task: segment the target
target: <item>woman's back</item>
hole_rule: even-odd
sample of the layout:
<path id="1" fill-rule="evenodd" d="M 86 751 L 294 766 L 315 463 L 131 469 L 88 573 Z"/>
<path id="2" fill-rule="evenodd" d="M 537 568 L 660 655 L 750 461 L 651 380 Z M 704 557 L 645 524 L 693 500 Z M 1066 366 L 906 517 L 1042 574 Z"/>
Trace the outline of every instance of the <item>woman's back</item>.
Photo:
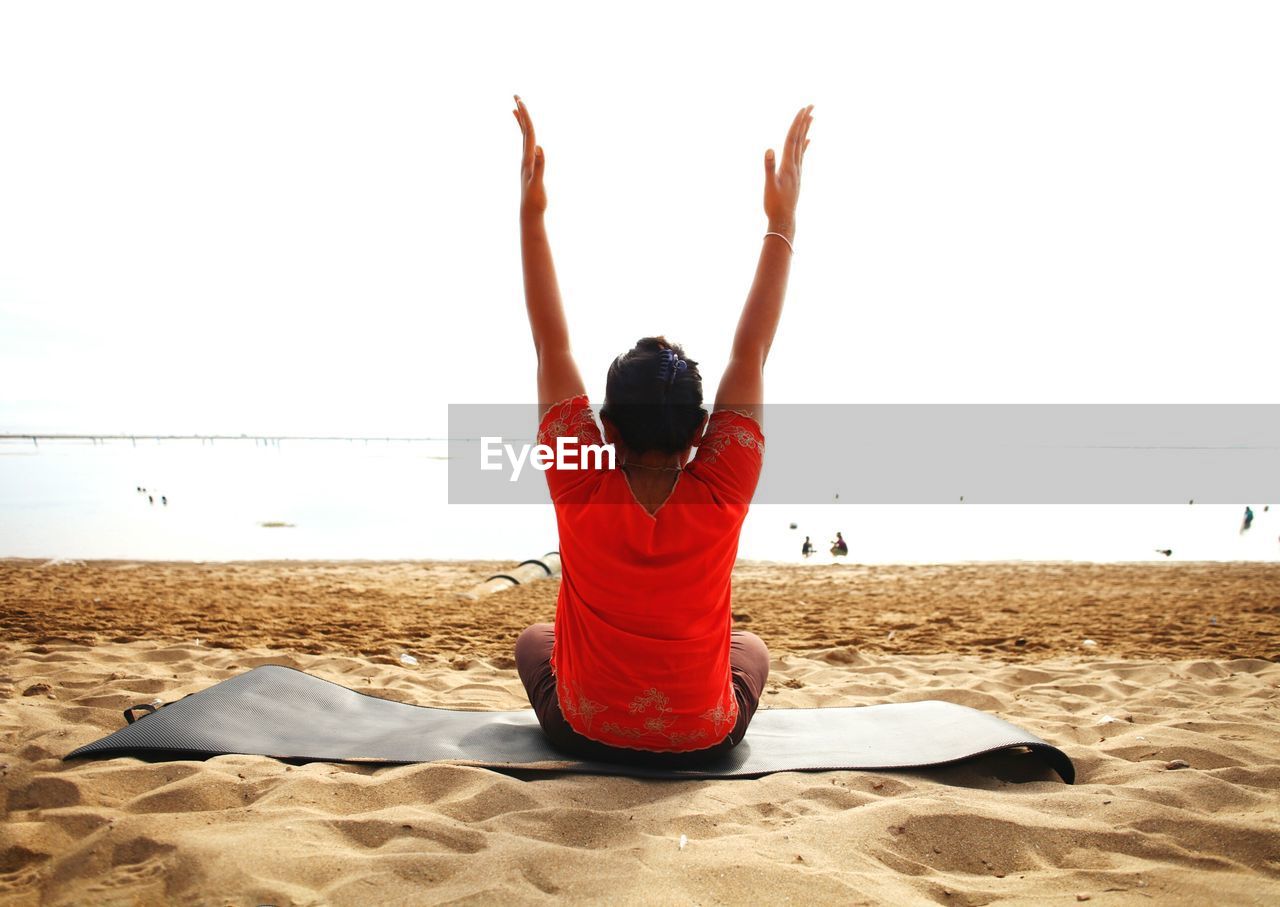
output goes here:
<path id="1" fill-rule="evenodd" d="M 763 435 L 754 420 L 728 410 L 712 415 L 698 453 L 678 477 L 667 500 L 652 514 L 636 499 L 622 469 L 546 471 L 559 525 L 562 578 L 556 616 L 556 641 L 552 661 L 564 714 L 575 731 L 605 744 L 655 750 L 682 750 L 706 747 L 720 741 L 737 718 L 728 662 L 731 619 L 730 582 L 741 526 L 757 482 L 763 453 Z M 554 445 L 558 431 L 572 432 L 580 444 L 601 444 L 597 427 L 581 417 L 588 400 L 580 395 L 551 407 L 540 426 L 539 443 Z"/>

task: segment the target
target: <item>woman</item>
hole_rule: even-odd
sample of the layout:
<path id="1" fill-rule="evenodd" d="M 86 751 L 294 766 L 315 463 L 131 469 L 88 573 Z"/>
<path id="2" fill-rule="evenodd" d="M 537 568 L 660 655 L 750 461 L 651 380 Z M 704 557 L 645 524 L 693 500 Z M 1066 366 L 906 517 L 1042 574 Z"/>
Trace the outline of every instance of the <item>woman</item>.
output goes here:
<path id="1" fill-rule="evenodd" d="M 545 227 L 544 154 L 524 103 L 516 96 L 515 116 L 523 132 L 521 224 L 525 296 L 538 361 L 539 443 L 555 446 L 557 437 L 575 437 L 579 444 L 614 444 L 616 468 L 545 471 L 558 521 L 562 576 L 554 624 L 537 624 L 522 632 L 515 650 L 518 671 L 546 736 L 560 749 L 577 757 L 672 768 L 703 763 L 727 752 L 742 740 L 768 676 L 768 650 L 756 635 L 732 629 L 730 582 L 740 530 L 759 476 L 763 452 L 763 369 L 781 314 L 790 261 L 801 170 L 813 105 L 800 110 L 793 121 L 777 165 L 772 148 L 765 153 L 764 205 L 769 227 L 711 414 L 704 409 L 698 364 L 664 337 L 646 337 L 610 365 L 602 414 L 603 439 L 588 404 L 583 381 L 573 358 Z"/>

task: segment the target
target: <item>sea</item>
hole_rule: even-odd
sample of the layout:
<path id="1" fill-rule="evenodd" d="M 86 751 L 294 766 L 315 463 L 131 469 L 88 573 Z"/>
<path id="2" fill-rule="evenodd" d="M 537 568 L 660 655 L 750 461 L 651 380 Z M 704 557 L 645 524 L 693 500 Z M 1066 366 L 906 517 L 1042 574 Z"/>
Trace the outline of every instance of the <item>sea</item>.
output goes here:
<path id="1" fill-rule="evenodd" d="M 58 440 L 0 439 L 0 556 L 53 560 L 100 559 L 205 561 L 306 559 L 361 560 L 483 559 L 524 560 L 558 549 L 556 527 L 551 505 L 450 505 L 446 442 L 425 440 L 163 439 Z M 991 505 L 959 503 L 927 506 L 755 505 L 741 532 L 740 558 L 795 563 L 946 563 L 991 561 L 1280 561 L 1280 509 L 1267 503 L 1150 505 Z M 838 530 L 849 544 L 848 557 L 836 559 L 828 550 Z M 800 556 L 807 535 L 819 551 L 809 559 Z M 1255 512 L 1251 528 L 1242 528 L 1245 505 Z"/>

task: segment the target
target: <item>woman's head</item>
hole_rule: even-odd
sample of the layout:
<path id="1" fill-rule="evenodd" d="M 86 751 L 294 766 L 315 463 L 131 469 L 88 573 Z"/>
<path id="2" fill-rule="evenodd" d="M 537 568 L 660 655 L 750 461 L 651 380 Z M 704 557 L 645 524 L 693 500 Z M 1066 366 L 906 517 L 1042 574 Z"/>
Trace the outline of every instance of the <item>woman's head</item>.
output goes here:
<path id="1" fill-rule="evenodd" d="M 694 444 L 707 414 L 702 405 L 702 381 L 696 362 L 687 358 L 680 347 L 659 336 L 642 338 L 632 349 L 618 356 L 610 366 L 601 416 L 613 425 L 618 441 L 629 450 L 639 453 L 654 451 L 673 454 L 685 451 Z"/>

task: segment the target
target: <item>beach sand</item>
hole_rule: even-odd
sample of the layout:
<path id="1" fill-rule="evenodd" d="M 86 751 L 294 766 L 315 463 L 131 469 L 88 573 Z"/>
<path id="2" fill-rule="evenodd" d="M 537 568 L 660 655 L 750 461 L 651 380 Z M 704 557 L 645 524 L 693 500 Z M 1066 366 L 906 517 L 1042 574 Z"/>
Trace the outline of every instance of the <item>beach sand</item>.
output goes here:
<path id="1" fill-rule="evenodd" d="M 122 726 L 121 709 L 154 698 L 171 701 L 260 664 L 287 664 L 364 692 L 426 705 L 498 710 L 527 706 L 509 651 L 520 628 L 553 615 L 556 584 L 550 580 L 469 602 L 457 594 L 509 564 L 310 562 L 208 564 L 0 561 L 0 904 L 290 904 L 541 903 L 588 900 L 621 903 L 1109 903 L 1280 903 L 1280 566 L 1252 564 L 998 564 L 897 567 L 741 564 L 735 574 L 735 616 L 773 649 L 772 674 L 760 707 L 856 705 L 940 698 L 993 712 L 1060 746 L 1076 763 L 1080 783 L 1070 787 L 1010 756 L 925 772 L 781 773 L 754 780 L 675 782 L 565 775 L 521 778 L 447 763 L 380 768 L 239 756 L 149 764 L 132 758 L 61 763 L 61 756 Z"/>

